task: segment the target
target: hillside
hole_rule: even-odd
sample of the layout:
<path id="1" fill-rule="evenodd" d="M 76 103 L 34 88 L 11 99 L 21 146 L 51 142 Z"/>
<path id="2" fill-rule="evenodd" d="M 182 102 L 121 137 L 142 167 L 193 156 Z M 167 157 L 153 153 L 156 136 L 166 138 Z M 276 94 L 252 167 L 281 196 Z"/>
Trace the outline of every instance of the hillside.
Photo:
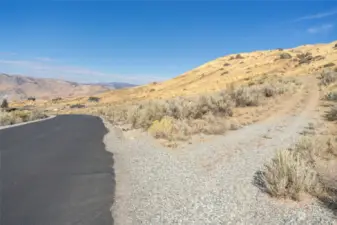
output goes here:
<path id="1" fill-rule="evenodd" d="M 267 75 L 283 75 L 281 76 L 304 75 L 318 72 L 325 68 L 334 68 L 337 64 L 337 41 L 325 44 L 305 45 L 290 49 L 279 49 L 260 51 L 223 56 L 202 65 L 170 80 L 158 83 L 156 82 L 146 85 L 123 90 L 113 90 L 100 95 L 103 103 L 120 102 L 157 98 L 167 98 L 184 95 L 190 95 L 220 90 L 224 88 L 229 84 L 233 82 L 247 81 L 252 78 Z"/>
<path id="2" fill-rule="evenodd" d="M 109 88 L 99 85 L 94 85 L 78 84 L 78 83 L 61 80 L 54 79 L 36 78 L 17 75 L 0 74 L 0 96 L 7 96 L 11 100 L 22 100 L 28 97 L 33 96 L 39 99 L 50 99 L 54 97 L 65 97 L 84 96 L 96 94 L 109 90 Z"/>

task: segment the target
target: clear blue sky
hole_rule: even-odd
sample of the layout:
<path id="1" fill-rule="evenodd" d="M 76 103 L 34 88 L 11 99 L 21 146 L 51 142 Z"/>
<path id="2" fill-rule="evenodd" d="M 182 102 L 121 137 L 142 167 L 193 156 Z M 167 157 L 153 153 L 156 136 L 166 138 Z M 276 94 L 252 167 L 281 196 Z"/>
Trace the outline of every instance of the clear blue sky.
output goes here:
<path id="1" fill-rule="evenodd" d="M 141 84 L 151 81 L 169 79 L 208 61 L 227 54 L 257 50 L 293 47 L 304 44 L 330 42 L 337 39 L 337 1 L 159 1 L 28 1 L 3 0 L 0 4 L 0 71 L 12 74 L 21 74 L 40 77 L 53 77 L 82 82 L 115 81 L 122 81 Z"/>

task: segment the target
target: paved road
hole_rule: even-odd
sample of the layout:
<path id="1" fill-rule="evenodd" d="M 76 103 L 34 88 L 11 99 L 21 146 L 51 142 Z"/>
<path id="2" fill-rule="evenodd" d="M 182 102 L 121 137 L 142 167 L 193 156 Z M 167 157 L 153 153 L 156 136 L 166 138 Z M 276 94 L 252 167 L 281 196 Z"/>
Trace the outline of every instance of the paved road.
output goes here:
<path id="1" fill-rule="evenodd" d="M 2 189 L 1 198 L 1 225 L 113 225 L 110 211 L 115 187 L 114 174 L 112 167 L 113 161 L 110 153 L 106 152 L 102 140 L 107 131 L 100 119 L 96 117 L 81 115 L 64 115 L 46 121 L 0 130 L 0 147 L 1 159 L 0 176 Z"/>

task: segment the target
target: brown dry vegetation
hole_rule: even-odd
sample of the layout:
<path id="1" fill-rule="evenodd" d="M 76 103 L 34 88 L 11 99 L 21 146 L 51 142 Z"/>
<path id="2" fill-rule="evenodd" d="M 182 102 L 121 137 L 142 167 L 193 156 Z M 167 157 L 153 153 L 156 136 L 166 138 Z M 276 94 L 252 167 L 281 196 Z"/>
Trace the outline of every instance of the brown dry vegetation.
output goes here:
<path id="1" fill-rule="evenodd" d="M 233 110 L 239 107 L 248 107 L 257 106 L 264 103 L 268 99 L 286 93 L 291 94 L 300 84 L 291 79 L 282 79 L 278 77 L 264 77 L 254 80 L 247 80 L 248 84 L 237 87 L 231 86 L 225 90 L 218 92 L 196 96 L 182 97 L 164 100 L 150 100 L 131 105 L 123 105 L 119 107 L 113 105 L 99 108 L 93 114 L 104 116 L 113 123 L 117 125 L 129 124 L 131 128 L 136 129 L 140 128 L 147 131 L 155 137 L 172 141 L 182 141 L 190 139 L 190 137 L 196 134 L 222 134 L 231 129 L 237 129 L 238 124 L 231 123 L 231 117 L 235 117 Z"/>
<path id="2" fill-rule="evenodd" d="M 31 111 L 27 110 L 20 110 L 18 111 L 8 112 L 0 111 L 0 126 L 3 126 L 15 124 L 25 122 L 46 118 L 46 115 L 40 111 L 36 110 Z"/>
<path id="3" fill-rule="evenodd" d="M 168 99 L 180 96 L 190 96 L 211 93 L 222 90 L 233 83 L 245 83 L 246 79 L 254 79 L 265 75 L 292 76 L 299 76 L 311 74 L 321 71 L 325 65 L 329 65 L 336 64 L 337 58 L 337 51 L 334 47 L 337 42 L 332 43 L 300 46 L 292 49 L 258 51 L 247 53 L 241 53 L 239 57 L 235 55 L 227 55 L 206 63 L 181 75 L 169 80 L 161 82 L 153 82 L 143 86 L 118 90 L 113 90 L 95 96 L 100 98 L 99 106 L 103 106 L 109 104 L 130 104 L 144 100 L 159 99 Z M 43 102 L 44 107 L 52 107 L 57 105 L 61 108 L 69 104 L 86 104 L 89 108 L 97 106 L 87 102 L 87 97 L 76 97 L 72 98 L 68 98 L 58 104 L 54 104 L 50 101 Z"/>

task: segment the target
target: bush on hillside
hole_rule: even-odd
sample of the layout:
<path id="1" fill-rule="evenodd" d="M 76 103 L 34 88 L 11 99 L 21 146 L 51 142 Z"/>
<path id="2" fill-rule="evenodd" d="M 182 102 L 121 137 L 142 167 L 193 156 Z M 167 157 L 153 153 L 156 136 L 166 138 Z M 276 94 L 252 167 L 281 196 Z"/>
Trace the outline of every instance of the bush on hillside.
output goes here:
<path id="1" fill-rule="evenodd" d="M 299 65 L 304 64 L 309 64 L 313 59 L 312 53 L 308 52 L 306 53 L 302 53 L 297 55 L 297 57 L 299 60 Z"/>
<path id="2" fill-rule="evenodd" d="M 292 58 L 291 54 L 287 53 L 281 53 L 280 55 L 280 59 L 291 59 Z"/>
<path id="3" fill-rule="evenodd" d="M 324 100 L 331 101 L 337 101 L 337 92 L 329 92 L 324 96 Z"/>
<path id="4" fill-rule="evenodd" d="M 330 107 L 329 111 L 327 111 L 325 116 L 327 120 L 332 121 L 336 121 L 337 119 L 337 107 L 336 105 L 331 107 Z"/>
<path id="5" fill-rule="evenodd" d="M 331 63 L 328 63 L 322 66 L 325 68 L 330 67 L 336 66 L 335 65 L 335 63 L 329 62 Z"/>
<path id="6" fill-rule="evenodd" d="M 326 86 L 332 83 L 335 83 L 337 80 L 337 72 L 329 70 L 330 71 L 323 71 L 320 75 L 320 81 L 321 85 L 325 85 Z"/>
<path id="7" fill-rule="evenodd" d="M 36 110 L 30 111 L 25 111 L 15 110 L 17 111 L 7 112 L 0 112 L 0 125 L 2 126 L 15 124 L 23 122 L 34 121 L 32 120 L 42 119 L 47 117 L 45 114 L 40 111 Z"/>
<path id="8" fill-rule="evenodd" d="M 35 101 L 37 99 L 34 97 L 28 97 L 27 100 L 30 101 Z"/>
<path id="9" fill-rule="evenodd" d="M 99 102 L 100 100 L 100 98 L 98 97 L 94 97 L 92 96 L 88 98 L 88 101 L 91 102 Z"/>
<path id="10" fill-rule="evenodd" d="M 85 108 L 85 105 L 81 104 L 72 104 L 74 105 L 70 105 L 70 107 L 71 109 L 76 108 Z"/>
<path id="11" fill-rule="evenodd" d="M 2 109 L 7 109 L 9 106 L 7 99 L 3 99 L 0 107 Z"/>
<path id="12" fill-rule="evenodd" d="M 52 103 L 56 103 L 62 100 L 62 98 L 61 97 L 57 97 L 57 98 L 52 99 Z"/>

